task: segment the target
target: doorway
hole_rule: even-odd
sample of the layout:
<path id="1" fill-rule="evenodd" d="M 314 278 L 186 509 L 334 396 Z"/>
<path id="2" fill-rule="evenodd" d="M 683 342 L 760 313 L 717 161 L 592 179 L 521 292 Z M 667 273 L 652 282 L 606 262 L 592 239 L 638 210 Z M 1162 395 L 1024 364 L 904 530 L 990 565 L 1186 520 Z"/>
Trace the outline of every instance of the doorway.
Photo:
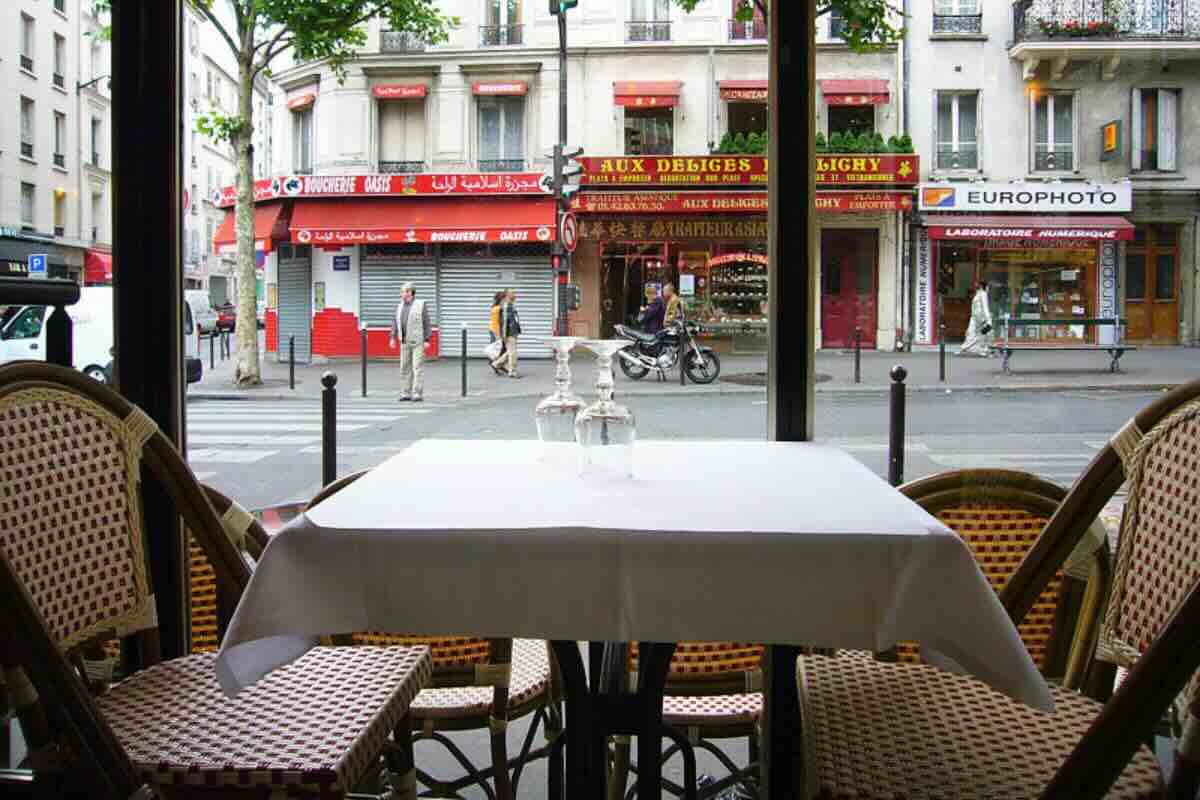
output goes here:
<path id="1" fill-rule="evenodd" d="M 1126 253 L 1125 298 L 1125 315 L 1129 321 L 1125 337 L 1132 342 L 1169 345 L 1179 343 L 1179 258 L 1180 224 L 1137 225 L 1134 240 L 1128 244 Z"/>
<path id="2" fill-rule="evenodd" d="M 822 229 L 821 234 L 821 318 L 822 348 L 848 348 L 854 345 L 856 329 L 861 330 L 863 348 L 875 348 L 877 336 L 877 285 L 879 234 L 876 229 Z"/>

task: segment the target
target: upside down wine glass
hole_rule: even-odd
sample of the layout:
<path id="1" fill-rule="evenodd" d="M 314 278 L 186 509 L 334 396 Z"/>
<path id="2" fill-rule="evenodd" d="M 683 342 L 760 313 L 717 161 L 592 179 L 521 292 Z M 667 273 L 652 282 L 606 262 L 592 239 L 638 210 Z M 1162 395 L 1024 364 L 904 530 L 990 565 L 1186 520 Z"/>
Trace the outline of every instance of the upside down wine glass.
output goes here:
<path id="1" fill-rule="evenodd" d="M 581 341 L 581 337 L 558 336 L 548 339 L 557 360 L 555 379 L 556 391 L 542 400 L 535 409 L 535 418 L 539 440 L 544 443 L 571 443 L 575 441 L 575 422 L 577 414 L 585 405 L 584 400 L 570 390 L 571 374 L 569 364 L 570 351 Z"/>
<path id="2" fill-rule="evenodd" d="M 581 343 L 597 355 L 596 401 L 580 411 L 575 422 L 575 436 L 580 446 L 580 474 L 584 477 L 611 478 L 631 478 L 633 474 L 633 446 L 636 436 L 635 418 L 630 410 L 612 400 L 614 385 L 612 362 L 617 352 L 630 344 L 628 340 L 617 339 L 613 340 L 589 339 Z"/>

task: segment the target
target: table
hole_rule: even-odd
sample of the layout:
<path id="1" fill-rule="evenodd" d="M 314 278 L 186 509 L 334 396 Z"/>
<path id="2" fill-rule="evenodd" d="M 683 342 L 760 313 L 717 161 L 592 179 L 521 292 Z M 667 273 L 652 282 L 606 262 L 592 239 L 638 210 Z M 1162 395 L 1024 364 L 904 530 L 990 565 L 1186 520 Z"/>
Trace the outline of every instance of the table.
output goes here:
<path id="1" fill-rule="evenodd" d="M 634 481 L 584 482 L 572 467 L 573 446 L 546 447 L 535 441 L 423 441 L 401 452 L 286 527 L 269 544 L 231 621 L 217 661 L 218 680 L 230 693 L 305 652 L 321 633 L 370 630 L 551 639 L 566 681 L 568 797 L 604 797 L 604 736 L 639 729 L 642 796 L 652 796 L 660 737 L 661 692 L 674 642 L 685 640 L 757 641 L 775 644 L 767 661 L 767 737 L 763 751 L 770 797 L 795 797 L 800 785 L 789 767 L 797 750 L 798 711 L 793 672 L 797 645 L 885 650 L 899 640 L 919 640 L 930 663 L 971 673 L 1023 703 L 1052 710 L 1050 693 L 964 542 L 842 450 L 809 443 L 738 442 L 638 442 Z M 611 697 L 587 686 L 577 640 L 645 642 L 648 677 L 635 696 Z"/>

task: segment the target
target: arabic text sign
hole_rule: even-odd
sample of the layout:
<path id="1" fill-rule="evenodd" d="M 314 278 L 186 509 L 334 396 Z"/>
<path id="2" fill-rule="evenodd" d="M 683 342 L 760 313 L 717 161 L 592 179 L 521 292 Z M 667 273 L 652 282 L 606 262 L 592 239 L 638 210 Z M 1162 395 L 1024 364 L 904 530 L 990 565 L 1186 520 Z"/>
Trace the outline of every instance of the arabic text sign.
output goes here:
<path id="1" fill-rule="evenodd" d="M 414 243 L 495 243 L 548 242 L 554 239 L 553 225 L 531 227 L 491 228 L 446 230 L 424 228 L 408 228 L 373 230 L 352 229 L 334 230 L 314 228 L 300 228 L 291 230 L 293 243 L 330 247 L 361 244 Z"/>
<path id="2" fill-rule="evenodd" d="M 546 194 L 539 184 L 540 173 L 518 173 L 490 174 L 468 173 L 423 173 L 414 174 L 337 175 L 289 176 L 256 181 L 254 187 L 255 201 L 260 202 L 283 198 L 304 197 L 370 196 L 412 196 Z M 219 207 L 232 207 L 236 201 L 236 187 L 228 186 L 214 192 L 213 203 Z"/>

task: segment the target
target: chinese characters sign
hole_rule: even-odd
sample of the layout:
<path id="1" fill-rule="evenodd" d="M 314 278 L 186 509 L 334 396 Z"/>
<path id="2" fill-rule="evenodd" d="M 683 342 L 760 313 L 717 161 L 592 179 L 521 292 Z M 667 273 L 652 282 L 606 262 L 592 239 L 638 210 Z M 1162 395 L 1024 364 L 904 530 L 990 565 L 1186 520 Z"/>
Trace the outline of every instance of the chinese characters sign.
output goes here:
<path id="1" fill-rule="evenodd" d="M 580 239 L 595 241 L 622 240 L 723 240 L 765 240 L 767 236 L 767 221 L 761 218 L 725 219 L 706 218 L 701 220 L 667 218 L 663 219 L 640 219 L 636 217 L 614 217 L 597 219 L 581 218 L 579 224 Z"/>

